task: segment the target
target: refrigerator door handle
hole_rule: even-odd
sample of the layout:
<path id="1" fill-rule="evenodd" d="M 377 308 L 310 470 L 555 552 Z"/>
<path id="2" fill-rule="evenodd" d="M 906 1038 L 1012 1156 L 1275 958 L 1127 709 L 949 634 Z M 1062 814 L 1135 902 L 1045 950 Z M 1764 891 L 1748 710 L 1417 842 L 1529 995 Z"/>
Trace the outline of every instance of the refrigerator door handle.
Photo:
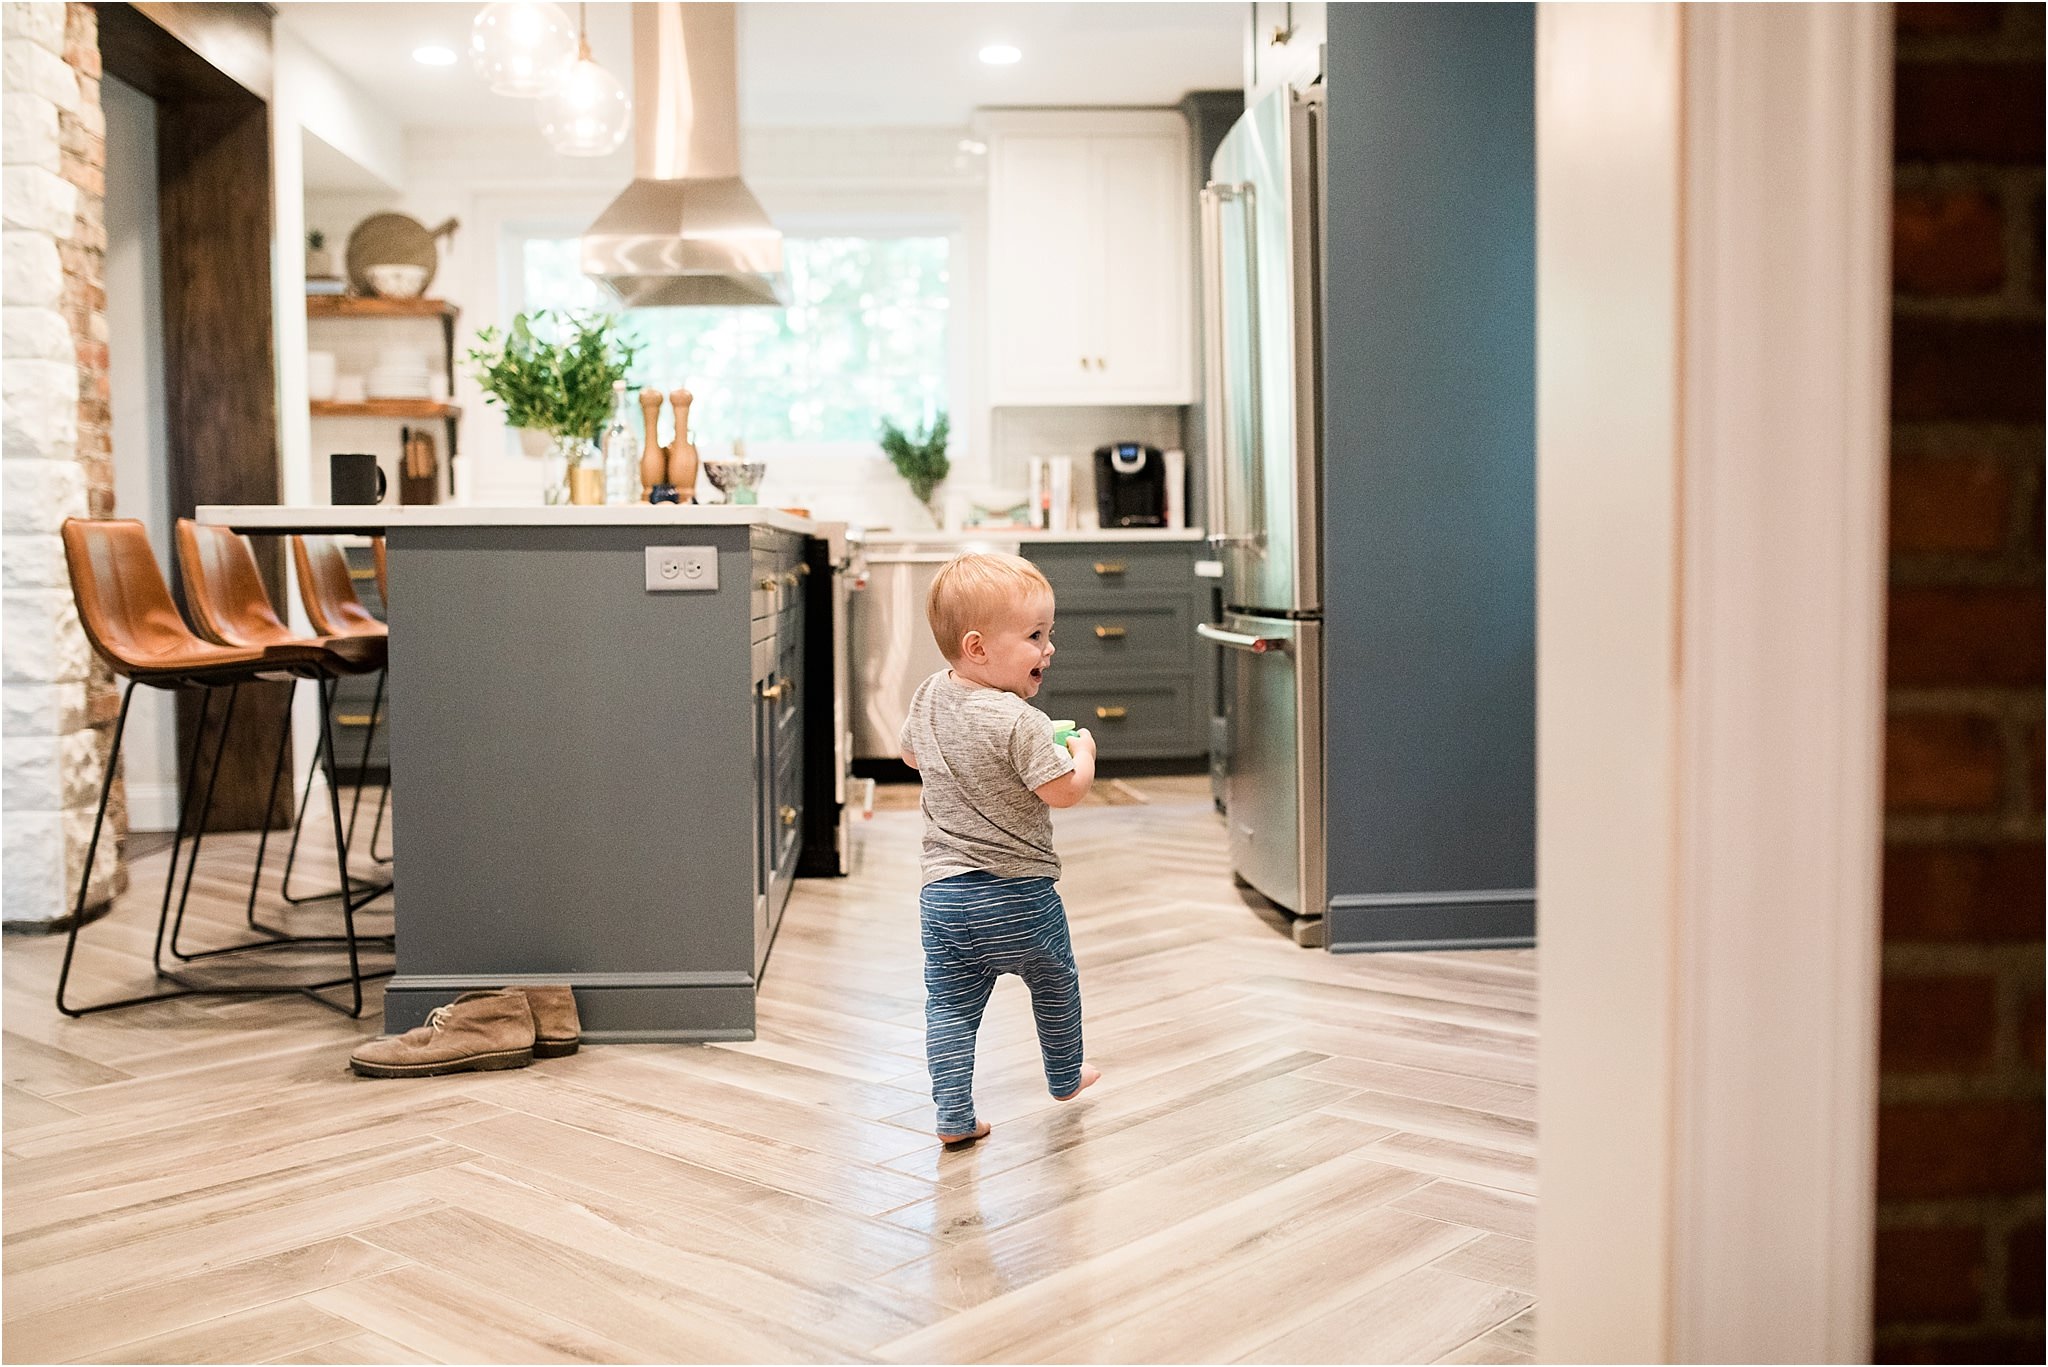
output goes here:
<path id="1" fill-rule="evenodd" d="M 1224 630 L 1207 623 L 1196 623 L 1195 630 L 1200 637 L 1222 645 L 1250 651 L 1254 653 L 1287 652 L 1290 644 L 1288 638 L 1260 636 Z"/>
<path id="2" fill-rule="evenodd" d="M 1206 337 L 1205 405 L 1215 416 L 1208 426 L 1208 453 L 1215 506 L 1212 521 L 1218 532 L 1208 538 L 1210 545 L 1264 548 L 1264 442 L 1259 345 L 1260 304 L 1254 186 L 1252 182 L 1210 182 L 1202 191 L 1204 235 Z M 1227 365 L 1222 212 L 1226 201 L 1237 206 L 1242 218 L 1245 265 L 1245 317 L 1249 331 L 1246 341 L 1250 372 L 1246 397 L 1252 450 L 1246 463 L 1250 518 L 1247 531 L 1233 533 L 1228 487 L 1227 433 L 1231 424 L 1230 389 L 1225 377 Z"/>
<path id="3" fill-rule="evenodd" d="M 1221 214 L 1223 187 L 1212 182 L 1200 191 L 1203 276 L 1204 356 L 1205 460 L 1209 493 L 1208 520 L 1213 531 L 1219 534 L 1228 527 L 1227 492 L 1224 482 L 1225 404 L 1227 387 L 1222 374 L 1225 361 L 1223 330 Z M 1220 534 L 1208 537 L 1210 545 L 1222 545 Z"/>

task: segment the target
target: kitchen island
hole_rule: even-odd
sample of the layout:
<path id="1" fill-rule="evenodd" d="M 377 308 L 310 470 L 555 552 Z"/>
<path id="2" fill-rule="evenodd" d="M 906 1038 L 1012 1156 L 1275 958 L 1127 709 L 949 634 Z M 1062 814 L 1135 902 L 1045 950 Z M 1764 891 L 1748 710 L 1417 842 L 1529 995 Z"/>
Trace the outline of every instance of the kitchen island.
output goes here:
<path id="1" fill-rule="evenodd" d="M 797 868 L 843 868 L 843 767 L 834 763 L 844 618 L 837 590 L 844 530 L 768 509 L 663 505 L 618 507 L 201 507 L 198 520 L 252 533 L 384 534 L 390 570 L 390 748 L 398 963 L 385 997 L 386 1030 L 406 1030 L 460 992 L 519 983 L 569 982 L 576 990 L 586 1039 L 598 1042 L 752 1038 L 755 994 Z"/>

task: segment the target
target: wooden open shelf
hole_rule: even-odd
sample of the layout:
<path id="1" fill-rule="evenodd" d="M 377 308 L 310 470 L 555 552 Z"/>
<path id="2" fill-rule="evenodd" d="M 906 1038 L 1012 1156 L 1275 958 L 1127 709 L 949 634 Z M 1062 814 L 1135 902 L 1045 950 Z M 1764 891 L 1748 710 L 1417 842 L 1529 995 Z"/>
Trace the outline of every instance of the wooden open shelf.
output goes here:
<path id="1" fill-rule="evenodd" d="M 408 298 L 394 299 L 337 295 L 308 295 L 307 300 L 308 318 L 418 318 L 453 319 L 459 316 L 459 306 L 445 300 L 428 298 Z"/>
<path id="2" fill-rule="evenodd" d="M 450 419 L 459 417 L 462 409 L 457 405 L 426 399 L 379 399 L 356 403 L 313 400 L 308 404 L 312 417 L 354 417 L 396 419 Z"/>

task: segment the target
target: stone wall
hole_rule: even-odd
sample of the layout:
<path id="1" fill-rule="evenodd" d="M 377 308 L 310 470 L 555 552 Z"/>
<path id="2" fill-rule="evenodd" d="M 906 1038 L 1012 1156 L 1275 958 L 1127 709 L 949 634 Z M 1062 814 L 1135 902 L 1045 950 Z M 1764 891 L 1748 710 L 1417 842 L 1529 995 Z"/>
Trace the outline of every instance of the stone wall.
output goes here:
<path id="1" fill-rule="evenodd" d="M 0 785 L 6 812 L 0 890 L 9 926 L 49 926 L 70 913 L 119 699 L 114 682 L 90 651 L 75 616 L 58 531 L 64 517 L 113 514 L 105 305 L 103 288 L 105 155 L 96 13 L 89 4 L 34 1 L 0 5 L 0 55 L 4 55 L 4 298 L 4 448 L 0 448 L 5 510 L 0 510 L 0 595 L 4 595 L 4 717 L 0 717 Z M 103 904 L 124 882 L 113 841 L 126 829 L 118 786 L 90 901 Z"/>
<path id="2" fill-rule="evenodd" d="M 2043 1351 L 2043 11 L 2038 5 L 1918 4 L 1897 6 L 1891 528 L 1882 1016 L 1875 1305 L 1878 1361 L 2041 1362 Z"/>

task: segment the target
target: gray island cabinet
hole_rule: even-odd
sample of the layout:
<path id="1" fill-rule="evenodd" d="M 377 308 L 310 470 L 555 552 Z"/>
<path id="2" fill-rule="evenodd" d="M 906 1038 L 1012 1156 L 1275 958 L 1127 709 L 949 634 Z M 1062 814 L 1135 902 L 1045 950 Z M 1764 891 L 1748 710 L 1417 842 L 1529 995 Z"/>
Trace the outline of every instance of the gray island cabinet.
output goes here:
<path id="1" fill-rule="evenodd" d="M 806 633 L 807 620 L 831 623 L 837 530 L 765 509 L 679 507 L 488 509 L 484 508 L 206 508 L 201 518 L 250 532 L 382 532 L 389 554 L 391 771 L 398 966 L 385 995 L 385 1029 L 403 1031 L 461 992 L 520 983 L 571 983 L 587 1041 L 746 1040 L 754 1035 L 754 995 L 807 841 L 831 841 L 832 821 L 806 820 L 806 798 L 830 760 L 834 648 L 830 631 Z M 807 759 L 807 737 L 825 742 Z"/>

